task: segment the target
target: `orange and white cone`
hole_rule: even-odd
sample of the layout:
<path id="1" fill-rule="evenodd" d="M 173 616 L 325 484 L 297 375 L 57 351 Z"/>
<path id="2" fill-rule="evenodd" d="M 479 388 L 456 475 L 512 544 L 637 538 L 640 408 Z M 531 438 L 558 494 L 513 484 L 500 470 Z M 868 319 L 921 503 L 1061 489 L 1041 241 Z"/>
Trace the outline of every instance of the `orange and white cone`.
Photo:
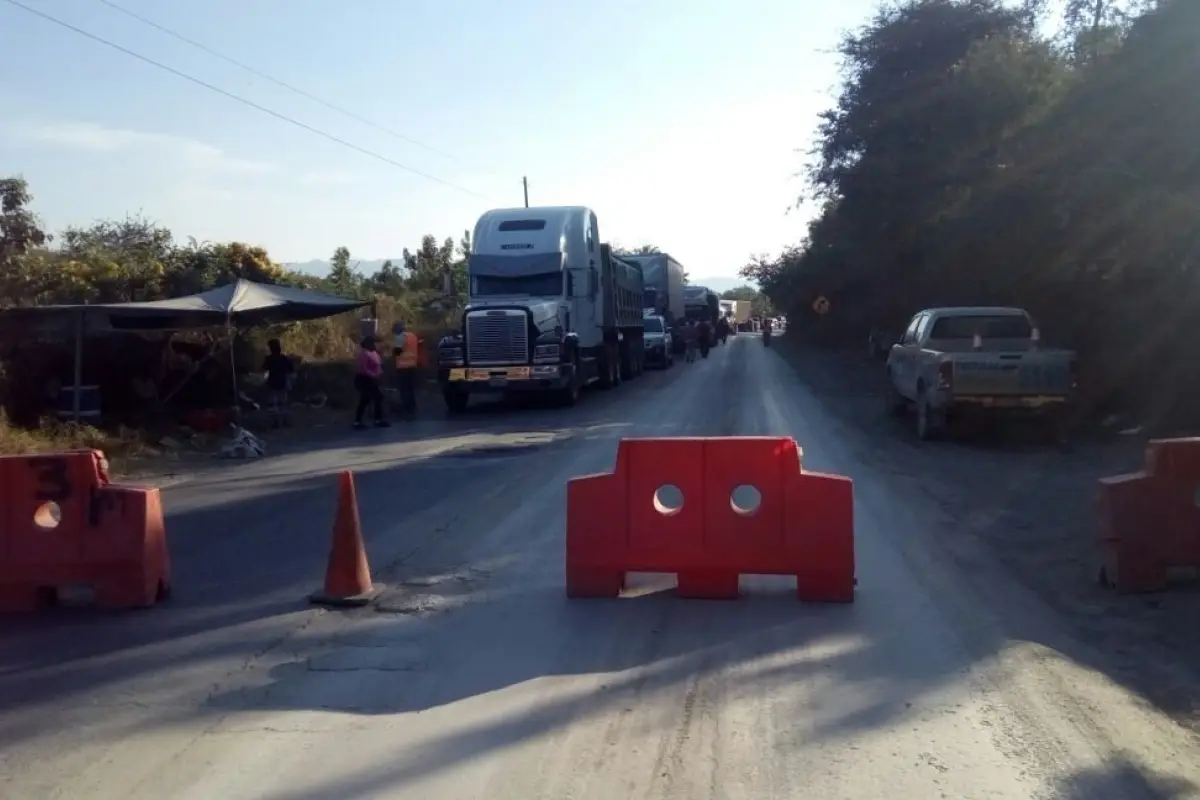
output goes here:
<path id="1" fill-rule="evenodd" d="M 339 493 L 331 546 L 323 588 L 309 597 L 316 604 L 338 607 L 354 607 L 367 605 L 378 595 L 379 589 L 373 585 L 364 544 L 353 476 L 350 471 L 342 471 L 339 480 Z"/>

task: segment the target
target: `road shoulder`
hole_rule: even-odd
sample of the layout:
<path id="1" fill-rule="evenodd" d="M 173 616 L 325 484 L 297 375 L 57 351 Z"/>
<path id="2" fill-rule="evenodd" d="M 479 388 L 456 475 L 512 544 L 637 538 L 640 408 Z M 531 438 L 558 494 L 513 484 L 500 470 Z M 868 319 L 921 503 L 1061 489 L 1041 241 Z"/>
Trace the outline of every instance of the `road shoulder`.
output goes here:
<path id="1" fill-rule="evenodd" d="M 1094 540 L 1094 498 L 1098 478 L 1140 468 L 1143 443 L 1135 441 L 1079 441 L 1067 447 L 1047 447 L 1015 438 L 927 443 L 917 441 L 909 420 L 889 419 L 884 409 L 885 378 L 881 364 L 858 354 L 822 350 L 785 339 L 776 348 L 827 411 L 843 423 L 854 447 L 900 484 L 931 499 L 952 523 L 928 532 L 935 544 L 970 570 L 970 553 L 984 552 L 1001 564 L 1012 577 L 1034 591 L 1062 620 L 1072 635 L 1103 653 L 1109 677 L 1141 695 L 1182 724 L 1200 733 L 1200 639 L 1194 634 L 1200 616 L 1200 589 L 1186 586 L 1151 596 L 1120 596 L 1097 585 Z"/>

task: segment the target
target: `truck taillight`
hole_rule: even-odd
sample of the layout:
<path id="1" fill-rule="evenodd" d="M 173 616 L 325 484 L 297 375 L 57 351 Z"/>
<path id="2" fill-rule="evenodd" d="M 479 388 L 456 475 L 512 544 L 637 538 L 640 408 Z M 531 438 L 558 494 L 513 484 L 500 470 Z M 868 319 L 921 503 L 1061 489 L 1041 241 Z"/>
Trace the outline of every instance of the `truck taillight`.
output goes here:
<path id="1" fill-rule="evenodd" d="M 953 383 L 953 363 L 949 361 L 944 361 L 939 364 L 938 369 L 938 391 L 948 391 L 952 389 Z"/>

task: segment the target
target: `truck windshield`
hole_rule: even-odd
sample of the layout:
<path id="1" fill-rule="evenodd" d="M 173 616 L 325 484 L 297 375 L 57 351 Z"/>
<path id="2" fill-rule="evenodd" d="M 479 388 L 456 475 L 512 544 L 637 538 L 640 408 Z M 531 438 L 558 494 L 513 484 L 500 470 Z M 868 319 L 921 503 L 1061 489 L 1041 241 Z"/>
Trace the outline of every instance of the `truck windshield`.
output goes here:
<path id="1" fill-rule="evenodd" d="M 554 272 L 530 275 L 501 277 L 478 275 L 472 277 L 472 295 L 478 297 L 511 295 L 520 296 L 561 297 L 564 293 L 564 281 L 562 272 Z"/>
<path id="2" fill-rule="evenodd" d="M 661 319 L 654 317 L 644 319 L 644 331 L 648 333 L 663 333 L 663 327 Z"/>
<path id="3" fill-rule="evenodd" d="M 929 335 L 930 339 L 971 339 L 977 334 L 984 339 L 1029 339 L 1032 334 L 1032 327 L 1028 319 L 1022 315 L 960 315 L 942 317 L 936 320 Z"/>

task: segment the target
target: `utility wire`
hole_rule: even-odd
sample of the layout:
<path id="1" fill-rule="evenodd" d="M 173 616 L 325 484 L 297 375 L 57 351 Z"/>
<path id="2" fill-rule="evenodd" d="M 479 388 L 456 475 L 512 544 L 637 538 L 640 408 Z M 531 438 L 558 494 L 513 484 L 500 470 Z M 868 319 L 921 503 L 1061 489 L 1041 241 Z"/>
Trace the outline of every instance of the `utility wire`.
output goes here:
<path id="1" fill-rule="evenodd" d="M 11 5 L 141 61 L 287 123 L 389 165 L 466 194 L 493 202 L 494 199 L 464 187 L 409 166 L 335 136 L 176 69 L 31 7 L 17 0 L 3 0 Z"/>
<path id="2" fill-rule="evenodd" d="M 96 1 L 137 21 L 278 86 L 312 101 L 367 126 L 430 152 L 452 160 L 460 160 L 455 155 L 415 139 L 388 127 L 372 121 L 309 92 L 265 73 L 260 70 L 152 20 L 142 16 L 110 0 L 96 0 Z"/>

